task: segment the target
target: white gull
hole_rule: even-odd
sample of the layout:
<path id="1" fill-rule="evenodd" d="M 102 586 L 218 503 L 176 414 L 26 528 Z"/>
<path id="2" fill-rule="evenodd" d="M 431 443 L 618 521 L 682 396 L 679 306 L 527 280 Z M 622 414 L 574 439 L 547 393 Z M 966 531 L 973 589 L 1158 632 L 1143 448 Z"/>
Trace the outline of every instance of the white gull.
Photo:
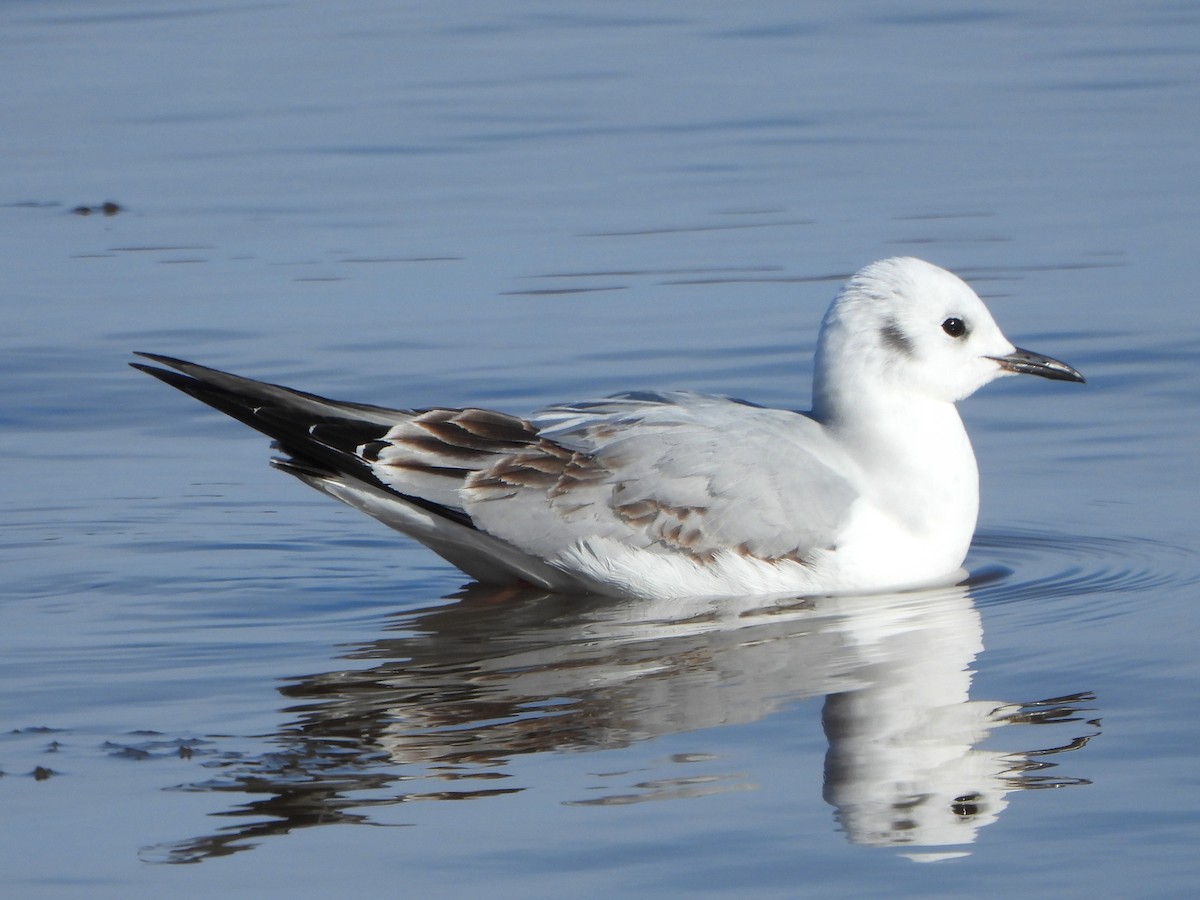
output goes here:
<path id="1" fill-rule="evenodd" d="M 955 404 L 995 378 L 1017 372 L 1082 383 L 1084 377 L 1063 362 L 1017 348 L 1007 340 L 976 293 L 956 275 L 916 258 L 892 258 L 869 265 L 849 280 L 823 318 L 816 353 L 812 412 L 798 413 L 692 392 L 635 393 L 545 408 L 527 419 L 479 408 L 405 410 L 336 401 L 158 355 L 138 354 L 173 370 L 133 365 L 275 439 L 277 467 L 421 542 L 478 581 L 492 584 L 527 583 L 555 591 L 585 591 L 618 596 L 701 597 L 866 592 L 926 585 L 958 573 L 978 519 L 978 475 L 975 457 Z"/>

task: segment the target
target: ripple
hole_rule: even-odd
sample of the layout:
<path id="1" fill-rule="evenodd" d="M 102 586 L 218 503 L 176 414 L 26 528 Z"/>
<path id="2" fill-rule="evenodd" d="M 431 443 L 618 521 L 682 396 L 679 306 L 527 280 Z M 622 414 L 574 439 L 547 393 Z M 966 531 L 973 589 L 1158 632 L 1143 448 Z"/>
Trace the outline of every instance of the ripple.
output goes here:
<path id="1" fill-rule="evenodd" d="M 1196 566 L 1197 553 L 1190 548 L 1145 538 L 1082 536 L 1032 530 L 1010 530 L 999 532 L 984 532 L 977 536 L 972 551 L 974 557 L 986 559 L 985 571 L 999 567 L 1011 569 L 1014 575 L 1000 579 L 990 579 L 975 594 L 980 605 L 995 605 L 1035 597 L 1039 599 L 1064 598 L 1101 594 L 1114 598 L 1132 593 L 1142 593 L 1200 583 L 1200 567 Z"/>

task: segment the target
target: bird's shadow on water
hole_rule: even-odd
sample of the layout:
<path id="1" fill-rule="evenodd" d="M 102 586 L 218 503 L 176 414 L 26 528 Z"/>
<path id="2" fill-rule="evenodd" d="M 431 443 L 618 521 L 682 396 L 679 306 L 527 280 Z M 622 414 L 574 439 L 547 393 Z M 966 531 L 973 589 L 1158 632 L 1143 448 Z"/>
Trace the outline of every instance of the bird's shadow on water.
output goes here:
<path id="1" fill-rule="evenodd" d="M 373 810 L 414 800 L 477 800 L 531 789 L 507 782 L 509 764 L 521 755 L 614 749 L 676 733 L 755 722 L 800 699 L 824 696 L 822 721 L 828 743 L 823 794 L 841 831 L 855 844 L 897 847 L 922 860 L 956 855 L 1004 811 L 1011 791 L 1087 783 L 1053 773 L 1052 755 L 1081 748 L 1099 731 L 1087 692 L 1026 703 L 970 699 L 972 666 L 984 636 L 969 584 L 929 591 L 867 597 L 825 597 L 765 608 L 575 597 L 527 591 L 470 588 L 434 607 L 395 616 L 383 637 L 348 648 L 345 668 L 290 680 L 282 689 L 292 719 L 268 739 L 271 750 L 210 760 L 215 777 L 176 789 L 243 796 L 219 815 L 240 820 L 214 833 L 144 849 L 143 859 L 173 863 L 197 862 L 250 849 L 263 839 L 318 824 L 374 823 Z M 717 778 L 658 781 L 567 802 L 601 806 L 693 796 L 735 788 Z M 1065 735 L 1022 734 L 1020 750 L 983 750 L 979 744 L 998 726 L 1073 723 Z"/>

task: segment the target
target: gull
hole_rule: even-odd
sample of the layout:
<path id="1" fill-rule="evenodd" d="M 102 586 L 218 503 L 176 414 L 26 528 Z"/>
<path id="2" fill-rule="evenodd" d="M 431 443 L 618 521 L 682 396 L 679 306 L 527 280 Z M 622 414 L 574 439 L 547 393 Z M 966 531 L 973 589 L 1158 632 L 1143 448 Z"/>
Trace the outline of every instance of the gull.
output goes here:
<path id="1" fill-rule="evenodd" d="M 955 404 L 997 377 L 1019 373 L 1083 383 L 1082 374 L 1063 362 L 1016 347 L 1004 336 L 979 296 L 958 276 L 920 259 L 900 257 L 875 262 L 848 279 L 822 320 L 816 352 L 811 412 L 796 412 L 693 392 L 629 392 L 604 399 L 549 406 L 526 418 L 481 408 L 398 409 L 333 400 L 160 355 L 137 353 L 158 365 L 130 364 L 274 439 L 274 467 L 416 539 L 481 584 L 529 584 L 553 591 L 656 598 L 788 596 L 889 591 L 928 585 L 958 575 L 975 529 L 979 503 L 977 461 Z"/>

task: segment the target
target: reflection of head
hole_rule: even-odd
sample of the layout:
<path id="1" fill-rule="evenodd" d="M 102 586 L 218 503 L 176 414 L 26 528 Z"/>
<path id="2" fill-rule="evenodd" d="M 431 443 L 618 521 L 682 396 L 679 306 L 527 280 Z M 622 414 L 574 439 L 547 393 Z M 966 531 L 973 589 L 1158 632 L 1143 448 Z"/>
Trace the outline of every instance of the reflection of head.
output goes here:
<path id="1" fill-rule="evenodd" d="M 1022 770 L 1039 766 L 1028 761 L 1033 754 L 975 749 L 994 727 L 1013 721 L 1049 721 L 1061 717 L 1062 708 L 1036 716 L 1022 715 L 1019 705 L 968 700 L 972 661 L 983 645 L 980 618 L 969 602 L 925 608 L 905 621 L 886 608 L 856 617 L 850 627 L 868 645 L 856 689 L 827 695 L 822 718 L 829 745 L 826 760 L 824 798 L 837 808 L 837 820 L 851 841 L 868 846 L 937 847 L 971 844 L 983 827 L 995 821 L 1007 805 L 1006 793 L 1040 783 L 1022 778 Z M 913 853 L 911 858 L 926 861 L 964 855 L 959 853 Z"/>
<path id="2" fill-rule="evenodd" d="M 933 846 L 959 845 L 973 842 L 979 829 L 994 822 L 1007 803 L 1003 796 L 1017 786 L 1012 783 L 1013 760 L 1008 753 L 972 749 L 972 742 L 980 740 L 997 721 L 988 719 L 995 705 L 968 703 L 951 710 L 930 708 L 928 722 L 913 721 L 891 733 L 860 720 L 847 729 L 847 706 L 853 707 L 859 695 L 836 695 L 827 699 L 824 719 L 829 740 L 824 797 L 838 808 L 837 820 L 853 842 L 866 845 Z"/>

